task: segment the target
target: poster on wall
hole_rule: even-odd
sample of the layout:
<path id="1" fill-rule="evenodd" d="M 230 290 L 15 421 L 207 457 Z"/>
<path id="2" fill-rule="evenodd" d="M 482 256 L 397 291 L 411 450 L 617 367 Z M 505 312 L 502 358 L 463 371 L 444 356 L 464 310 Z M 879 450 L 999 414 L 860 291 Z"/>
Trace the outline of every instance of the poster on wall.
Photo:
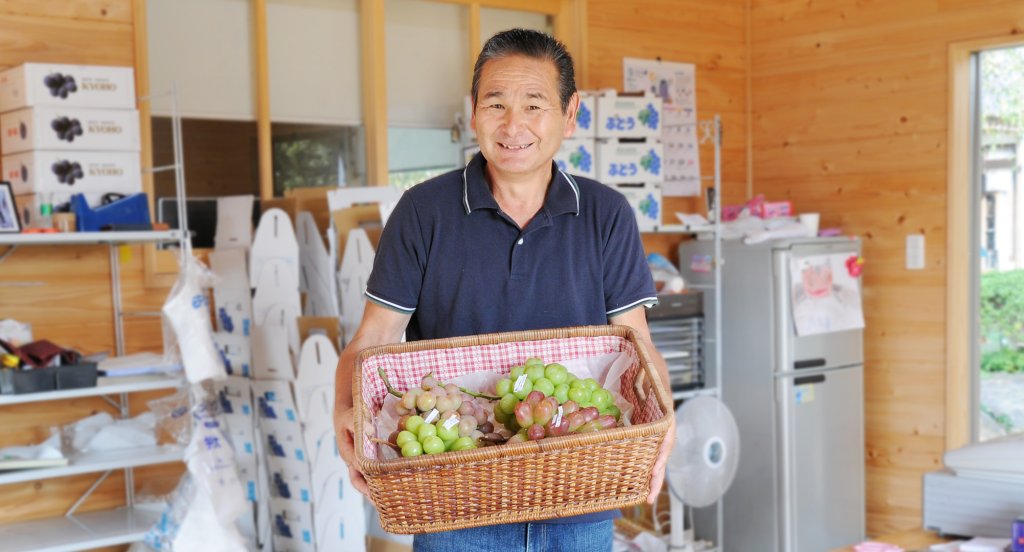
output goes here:
<path id="1" fill-rule="evenodd" d="M 646 91 L 657 96 L 663 100 L 663 121 L 662 141 L 664 145 L 664 179 L 662 190 L 664 196 L 700 196 L 700 173 L 696 107 L 695 68 L 694 64 L 630 58 L 624 58 L 624 92 Z"/>
<path id="2" fill-rule="evenodd" d="M 852 276 L 846 268 L 847 254 L 805 256 L 792 259 L 790 263 L 791 288 L 791 304 L 797 335 L 804 336 L 865 328 L 858 279 Z"/>

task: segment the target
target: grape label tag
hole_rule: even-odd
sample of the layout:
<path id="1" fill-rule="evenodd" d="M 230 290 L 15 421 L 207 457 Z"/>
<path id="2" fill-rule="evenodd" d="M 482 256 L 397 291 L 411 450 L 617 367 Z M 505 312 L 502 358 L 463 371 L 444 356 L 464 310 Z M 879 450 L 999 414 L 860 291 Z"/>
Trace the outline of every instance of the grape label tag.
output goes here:
<path id="1" fill-rule="evenodd" d="M 447 430 L 458 424 L 460 421 L 458 416 L 451 416 L 441 425 Z M 434 411 L 436 412 L 436 408 Z"/>
<path id="2" fill-rule="evenodd" d="M 439 411 L 435 408 L 430 411 L 424 418 L 424 423 L 430 424 L 439 417 Z"/>
<path id="3" fill-rule="evenodd" d="M 514 385 L 513 391 L 518 393 L 524 389 L 525 385 L 528 380 L 528 375 L 524 374 L 517 379 Z"/>
<path id="4" fill-rule="evenodd" d="M 560 423 L 562 419 L 563 415 L 563 407 L 560 405 L 558 408 L 556 413 L 552 420 L 551 425 L 553 427 L 557 427 Z"/>

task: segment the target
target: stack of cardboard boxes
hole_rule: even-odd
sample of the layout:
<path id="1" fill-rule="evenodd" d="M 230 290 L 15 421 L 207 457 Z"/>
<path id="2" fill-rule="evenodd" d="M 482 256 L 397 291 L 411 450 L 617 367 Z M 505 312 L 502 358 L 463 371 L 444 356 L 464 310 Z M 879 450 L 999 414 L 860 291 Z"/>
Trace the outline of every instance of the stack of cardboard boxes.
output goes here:
<path id="1" fill-rule="evenodd" d="M 593 179 L 616 188 L 625 195 L 633 208 L 640 231 L 655 231 L 661 224 L 662 202 L 661 192 L 663 148 L 660 140 L 662 128 L 661 99 L 651 96 L 622 96 L 613 91 L 582 93 L 573 137 L 564 141 L 554 159 L 560 170 L 567 173 Z"/>
<path id="2" fill-rule="evenodd" d="M 46 228 L 51 226 L 50 212 L 70 202 L 71 195 L 82 193 L 91 207 L 99 205 L 104 195 L 111 193 L 129 195 L 141 192 L 139 117 L 136 108 L 133 69 L 126 67 L 84 66 L 27 63 L 0 73 L 0 121 L 3 180 L 11 182 L 23 228 Z"/>

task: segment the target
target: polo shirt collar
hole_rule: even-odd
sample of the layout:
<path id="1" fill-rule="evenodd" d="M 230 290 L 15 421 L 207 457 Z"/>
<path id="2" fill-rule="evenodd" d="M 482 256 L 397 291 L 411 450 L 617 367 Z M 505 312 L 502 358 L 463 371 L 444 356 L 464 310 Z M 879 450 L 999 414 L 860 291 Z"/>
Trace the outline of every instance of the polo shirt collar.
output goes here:
<path id="1" fill-rule="evenodd" d="M 463 206 L 467 214 L 481 208 L 499 210 L 499 207 L 490 189 L 485 176 L 486 161 L 481 154 L 477 153 L 463 171 Z M 579 215 L 579 187 L 573 177 L 558 169 L 556 164 L 552 161 L 552 180 L 549 186 L 543 207 L 553 216 L 564 214 L 570 214 Z"/>

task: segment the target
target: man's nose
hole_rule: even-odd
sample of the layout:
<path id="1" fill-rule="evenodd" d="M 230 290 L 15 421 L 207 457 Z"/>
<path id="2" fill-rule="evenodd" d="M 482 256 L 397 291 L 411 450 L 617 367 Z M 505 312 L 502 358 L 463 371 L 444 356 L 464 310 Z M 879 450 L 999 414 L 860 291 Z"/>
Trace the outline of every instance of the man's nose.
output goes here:
<path id="1" fill-rule="evenodd" d="M 524 121 L 523 114 L 517 109 L 507 109 L 504 114 L 503 121 L 504 130 L 511 135 L 516 133 L 521 127 Z"/>

